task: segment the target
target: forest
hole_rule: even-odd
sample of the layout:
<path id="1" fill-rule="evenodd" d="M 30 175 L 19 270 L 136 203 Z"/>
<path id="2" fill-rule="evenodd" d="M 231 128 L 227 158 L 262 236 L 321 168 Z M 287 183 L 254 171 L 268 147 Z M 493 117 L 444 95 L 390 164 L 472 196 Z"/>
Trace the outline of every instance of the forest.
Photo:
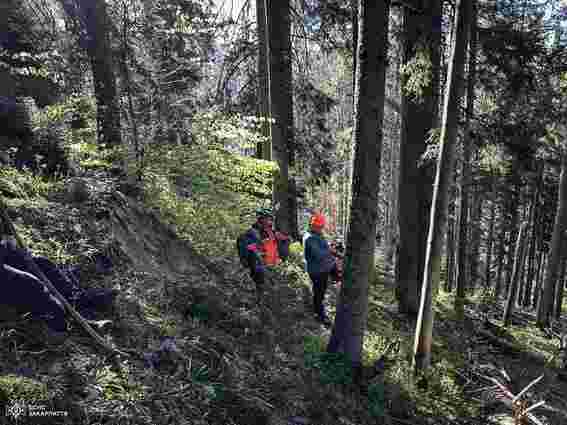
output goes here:
<path id="1" fill-rule="evenodd" d="M 566 0 L 0 0 L 0 345 L 0 424 L 187 425 L 397 425 L 567 425 L 567 6 Z"/>

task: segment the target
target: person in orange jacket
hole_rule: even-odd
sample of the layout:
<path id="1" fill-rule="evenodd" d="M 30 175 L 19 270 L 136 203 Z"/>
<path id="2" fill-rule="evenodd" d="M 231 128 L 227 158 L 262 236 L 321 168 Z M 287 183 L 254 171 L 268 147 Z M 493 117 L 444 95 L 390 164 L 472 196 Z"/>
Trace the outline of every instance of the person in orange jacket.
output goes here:
<path id="1" fill-rule="evenodd" d="M 238 244 L 239 254 L 243 265 L 250 269 L 250 274 L 256 285 L 258 296 L 264 292 L 266 266 L 276 266 L 281 260 L 282 255 L 280 255 L 281 247 L 286 245 L 289 241 L 289 237 L 285 233 L 279 232 L 273 230 L 273 214 L 271 209 L 265 208 L 261 208 L 256 211 L 257 220 L 243 236 L 239 239 Z"/>

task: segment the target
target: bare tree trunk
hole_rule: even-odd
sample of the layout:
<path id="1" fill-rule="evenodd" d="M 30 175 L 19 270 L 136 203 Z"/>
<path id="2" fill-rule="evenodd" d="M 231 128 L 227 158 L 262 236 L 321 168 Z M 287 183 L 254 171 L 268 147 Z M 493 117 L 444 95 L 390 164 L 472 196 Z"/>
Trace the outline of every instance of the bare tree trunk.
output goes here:
<path id="1" fill-rule="evenodd" d="M 455 202 L 451 202 L 449 206 L 447 232 L 446 238 L 447 256 L 446 254 L 447 260 L 446 271 L 445 286 L 444 290 L 447 292 L 451 292 L 453 288 L 455 279 L 455 235 L 456 231 L 455 214 L 455 208 L 454 206 Z"/>
<path id="2" fill-rule="evenodd" d="M 112 146 L 121 145 L 121 133 L 119 99 L 116 86 L 113 57 L 110 40 L 110 23 L 105 1 L 101 0 L 81 1 L 72 3 L 64 0 L 59 0 L 65 12 L 74 19 L 78 19 L 81 24 L 82 32 L 79 36 L 89 57 L 94 83 L 95 95 L 97 103 L 97 143 Z"/>
<path id="3" fill-rule="evenodd" d="M 440 264 L 443 238 L 446 222 L 448 191 L 454 162 L 454 155 L 457 132 L 459 96 L 462 91 L 460 85 L 462 83 L 468 32 L 471 13 L 471 2 L 457 0 L 456 4 L 455 23 L 456 32 L 452 48 L 445 94 L 439 153 L 433 194 L 425 263 L 420 307 L 415 335 L 414 352 L 414 366 L 415 370 L 427 369 L 431 363 L 431 352 L 434 315 L 433 310 L 433 294 L 437 292 L 440 274 Z"/>
<path id="4" fill-rule="evenodd" d="M 515 253 L 515 258 L 508 296 L 503 317 L 503 323 L 505 327 L 509 326 L 516 300 L 520 271 L 524 263 L 525 249 L 525 239 L 527 232 L 527 222 L 522 222 L 517 238 Z"/>
<path id="5" fill-rule="evenodd" d="M 256 11 L 257 27 L 258 49 L 257 71 L 258 81 L 257 94 L 258 110 L 258 114 L 261 120 L 261 133 L 268 141 L 258 144 L 256 155 L 259 159 L 271 160 L 270 122 L 269 124 L 270 112 L 269 72 L 268 61 L 269 54 L 268 47 L 267 10 L 266 0 L 256 0 Z"/>
<path id="6" fill-rule="evenodd" d="M 476 76 L 476 56 L 477 52 L 476 21 L 476 3 L 472 0 L 468 0 L 472 2 L 469 33 L 469 55 L 467 87 L 466 94 L 467 98 L 465 116 L 465 122 L 464 135 L 462 144 L 463 156 L 461 163 L 461 174 L 459 184 L 458 230 L 459 228 L 457 247 L 455 311 L 458 318 L 462 318 L 464 314 L 465 291 L 467 279 L 467 233 L 469 225 L 467 221 L 467 217 L 469 210 L 468 202 L 469 196 L 469 189 L 471 182 L 471 172 L 472 140 L 470 128 L 470 124 L 474 111 L 474 92 Z"/>
<path id="7" fill-rule="evenodd" d="M 518 193 L 517 195 L 518 186 L 516 183 L 516 178 L 514 175 L 514 181 L 513 192 L 509 194 L 511 197 L 509 205 L 511 217 L 509 225 L 508 240 L 508 246 L 511 247 L 514 243 L 514 239 L 517 234 L 518 222 L 519 215 L 518 214 Z M 507 298 L 508 295 L 513 271 L 514 257 L 514 253 L 512 249 L 509 249 L 507 254 L 506 265 L 505 292 Z"/>
<path id="8" fill-rule="evenodd" d="M 359 377 L 363 341 L 367 318 L 368 300 L 368 282 L 374 263 L 374 257 L 378 202 L 378 192 L 380 177 L 380 161 L 384 110 L 386 63 L 388 39 L 389 1 L 377 2 L 370 0 L 358 0 L 358 21 L 359 27 L 355 99 L 356 97 L 353 142 L 355 146 L 354 167 L 352 186 L 352 202 L 350 226 L 346 249 L 345 272 L 345 281 L 342 287 L 334 325 L 328 347 L 328 352 L 337 352 L 343 345 L 345 352 L 350 358 L 357 377 Z"/>
<path id="9" fill-rule="evenodd" d="M 537 325 L 542 328 L 549 326 L 550 319 L 553 311 L 553 302 L 555 290 L 555 285 L 557 284 L 561 258 L 561 244 L 567 224 L 567 153 L 562 153 L 561 171 L 560 175 L 558 200 L 550 250 L 548 263 L 545 275 L 543 290 L 543 295 L 539 302 L 537 314 Z"/>
<path id="10" fill-rule="evenodd" d="M 484 287 L 487 289 L 491 287 L 490 283 L 492 260 L 492 251 L 494 235 L 495 215 L 495 211 L 496 205 L 494 199 L 491 199 L 490 206 L 490 218 L 488 234 L 487 243 L 486 261 L 485 259 L 486 266 L 485 270 Z"/>
<path id="11" fill-rule="evenodd" d="M 290 5 L 289 0 L 268 0 L 269 36 L 270 68 L 270 93 L 271 109 L 273 121 L 271 127 L 273 153 L 280 169 L 274 180 L 274 202 L 276 206 L 276 228 L 290 235 L 294 235 L 298 233 L 296 226 L 297 206 L 293 182 L 289 182 L 294 176 L 290 176 L 289 169 L 293 164 L 294 156 L 294 134 L 292 80 L 292 66 Z"/>
<path id="12" fill-rule="evenodd" d="M 469 274 L 469 279 L 468 288 L 475 288 L 478 280 L 478 273 L 479 253 L 481 238 L 481 226 L 480 222 L 482 214 L 482 209 L 484 200 L 477 184 L 471 193 L 472 204 L 469 228 L 470 234 L 470 254 L 468 276 Z"/>
<path id="13" fill-rule="evenodd" d="M 129 159 L 126 164 L 126 173 L 131 180 L 141 181 L 143 170 L 143 148 L 139 137 L 138 128 L 138 124 L 133 101 L 130 70 L 128 64 L 128 54 L 129 50 L 128 37 L 128 29 L 130 25 L 128 21 L 128 8 L 125 2 L 123 8 L 123 14 L 122 55 L 122 59 L 121 63 L 123 72 L 124 86 L 128 101 L 128 110 L 132 132 L 133 143 L 128 144 L 128 153 Z M 133 174 L 131 168 L 137 169 L 137 173 Z"/>
<path id="14" fill-rule="evenodd" d="M 558 320 L 561 318 L 562 310 L 563 297 L 564 293 L 565 281 L 565 276 L 567 265 L 567 257 L 563 256 L 560 273 L 555 290 L 555 297 L 554 302 L 555 300 L 553 315 L 554 319 Z M 563 243 L 564 248 L 566 243 Z"/>
<path id="15" fill-rule="evenodd" d="M 532 307 L 536 310 L 541 296 L 543 281 L 544 277 L 545 265 L 547 261 L 547 255 L 541 247 L 540 252 L 536 277 L 536 284 L 534 292 L 534 295 L 532 303 Z"/>
<path id="16" fill-rule="evenodd" d="M 505 208 L 503 208 L 504 211 L 501 216 L 501 220 L 502 222 L 500 227 L 501 229 L 499 233 L 499 248 L 497 263 L 497 273 L 495 285 L 494 289 L 494 293 L 495 299 L 499 298 L 502 286 L 502 278 L 504 266 L 506 233 L 505 235 L 505 220 L 506 222 Z"/>
<path id="17" fill-rule="evenodd" d="M 422 3 L 422 12 L 417 12 L 409 7 L 404 8 L 404 31 L 405 35 L 404 62 L 408 63 L 421 49 L 428 48 L 432 65 L 432 81 L 424 91 L 422 100 L 418 101 L 403 92 L 402 99 L 402 117 L 400 159 L 399 197 L 400 261 L 403 267 L 398 270 L 400 274 L 396 278 L 399 294 L 399 311 L 411 315 L 417 315 L 419 308 L 419 295 L 421 276 L 424 268 L 428 221 L 431 204 L 431 190 L 434 178 L 433 168 L 424 165 L 419 166 L 420 159 L 427 147 L 426 141 L 430 130 L 436 126 L 438 119 L 438 94 L 440 58 L 440 34 L 435 27 L 435 21 L 441 14 L 441 2 L 437 0 L 428 0 Z"/>
<path id="18" fill-rule="evenodd" d="M 532 298 L 532 289 L 535 276 L 536 248 L 537 250 L 539 231 L 538 233 L 540 212 L 538 207 L 543 177 L 543 172 L 544 168 L 542 163 L 538 168 L 538 175 L 536 179 L 532 201 L 534 207 L 531 213 L 530 220 L 532 228 L 531 233 L 530 249 L 529 253 L 528 268 L 522 305 L 526 307 L 530 306 L 530 302 Z"/>

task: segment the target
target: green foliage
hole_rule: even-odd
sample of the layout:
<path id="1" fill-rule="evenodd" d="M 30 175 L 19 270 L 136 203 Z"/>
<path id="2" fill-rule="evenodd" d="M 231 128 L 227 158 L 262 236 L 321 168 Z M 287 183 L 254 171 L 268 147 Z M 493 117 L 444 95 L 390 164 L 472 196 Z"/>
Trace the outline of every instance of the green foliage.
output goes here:
<path id="1" fill-rule="evenodd" d="M 99 145 L 93 142 L 82 141 L 77 143 L 70 144 L 68 148 L 71 158 L 78 163 L 83 169 L 102 169 L 107 170 L 111 168 L 114 163 L 125 157 L 126 153 L 126 147 L 122 146 L 115 146 L 108 148 L 104 145 Z"/>
<path id="2" fill-rule="evenodd" d="M 493 176 L 503 176 L 510 175 L 511 171 L 512 163 L 510 155 L 506 151 L 504 147 L 500 145 L 487 144 L 480 147 L 480 161 L 479 165 L 481 170 L 487 174 Z"/>
<path id="3" fill-rule="evenodd" d="M 165 145 L 153 145 L 148 147 L 145 154 L 145 167 L 143 171 L 143 180 L 148 205 L 158 208 L 164 219 L 176 226 L 178 234 L 192 241 L 194 247 L 199 251 L 209 256 L 216 254 L 221 255 L 234 254 L 234 238 L 248 225 L 238 213 L 249 210 L 251 205 L 260 203 L 256 198 L 271 199 L 271 184 L 278 165 L 274 163 L 243 156 L 228 151 L 235 147 L 258 142 L 253 130 L 253 123 L 246 129 L 238 129 L 237 125 L 242 122 L 233 117 L 224 117 L 218 114 L 204 114 L 197 118 L 194 124 L 194 142 L 191 146 Z M 192 194 L 188 197 L 178 196 L 177 191 L 180 184 Z"/>
<path id="4" fill-rule="evenodd" d="M 34 116 L 34 126 L 41 127 L 49 125 L 54 122 L 73 121 L 80 123 L 79 128 L 92 128 L 96 129 L 96 104 L 93 97 L 83 96 L 68 96 L 63 102 L 47 106 Z M 83 133 L 73 133 L 73 136 L 77 137 Z M 92 140 L 80 140 L 83 141 L 94 141 Z"/>
<path id="5" fill-rule="evenodd" d="M 50 141 L 59 140 L 68 157 L 83 168 L 97 168 L 108 169 L 114 161 L 121 159 L 124 155 L 124 147 L 114 147 L 109 149 L 104 146 L 97 145 L 96 103 L 93 97 L 85 96 L 70 96 L 60 103 L 48 106 L 33 115 L 34 132 L 37 138 L 43 138 Z"/>
<path id="6" fill-rule="evenodd" d="M 263 143 L 267 142 L 266 138 L 259 133 L 261 125 L 259 118 L 253 116 L 229 115 L 216 112 L 205 112 L 194 115 L 193 120 L 193 134 L 197 142 L 202 145 L 211 146 L 215 145 L 226 148 L 253 148 L 259 143 Z"/>
<path id="7" fill-rule="evenodd" d="M 224 397 L 224 388 L 222 384 L 213 382 L 210 382 L 210 373 L 209 368 L 205 365 L 199 366 L 201 367 L 191 369 L 191 381 L 197 384 L 202 386 L 202 388 L 209 399 L 215 401 L 222 401 Z"/>
<path id="8" fill-rule="evenodd" d="M 372 417 L 382 417 L 385 412 L 385 400 L 384 385 L 380 382 L 370 384 L 368 388 L 368 393 L 369 411 Z"/>
<path id="9" fill-rule="evenodd" d="M 141 386 L 132 383 L 129 377 L 130 373 L 130 368 L 126 361 L 121 366 L 120 373 L 114 371 L 110 365 L 103 366 L 102 368 L 96 370 L 95 375 L 96 388 L 101 392 L 105 400 L 112 400 L 135 401 L 140 400 L 144 394 Z"/>
<path id="10" fill-rule="evenodd" d="M 238 156 L 221 149 L 210 149 L 210 158 L 209 169 L 211 173 L 211 178 L 222 185 L 227 190 L 243 193 L 247 193 L 269 199 L 271 196 L 271 184 L 277 169 L 276 163 L 243 156 Z"/>
<path id="11" fill-rule="evenodd" d="M 322 384 L 351 384 L 353 379 L 352 372 L 352 365 L 350 360 L 345 353 L 328 353 L 324 351 L 324 343 L 319 337 L 311 336 L 304 337 L 304 359 L 306 368 L 318 370 Z"/>
<path id="12" fill-rule="evenodd" d="M 289 249 L 290 255 L 292 255 L 298 257 L 302 257 L 303 255 L 303 248 L 300 242 L 294 242 L 290 244 Z"/>
<path id="13" fill-rule="evenodd" d="M 48 399 L 47 387 L 46 384 L 26 377 L 9 374 L 0 376 L 0 402 L 7 402 L 11 400 L 39 401 Z"/>
<path id="14" fill-rule="evenodd" d="M 401 75 L 405 80 L 403 87 L 404 93 L 412 99 L 416 103 L 423 103 L 425 90 L 431 85 L 432 77 L 432 72 L 431 53 L 426 47 L 420 46 L 411 60 L 401 66 Z"/>
<path id="15" fill-rule="evenodd" d="M 192 304 L 189 310 L 190 315 L 195 319 L 197 319 L 201 321 L 207 321 L 209 318 L 209 310 L 206 304 Z"/>
<path id="16" fill-rule="evenodd" d="M 46 196 L 48 193 L 56 188 L 57 184 L 42 177 L 34 174 L 30 171 L 24 170 L 20 171 L 11 167 L 4 167 L 0 169 L 0 195 L 12 198 L 28 199 L 39 196 Z"/>
<path id="17" fill-rule="evenodd" d="M 567 95 L 567 72 L 565 72 L 561 74 L 560 79 L 560 88 L 565 95 Z"/>

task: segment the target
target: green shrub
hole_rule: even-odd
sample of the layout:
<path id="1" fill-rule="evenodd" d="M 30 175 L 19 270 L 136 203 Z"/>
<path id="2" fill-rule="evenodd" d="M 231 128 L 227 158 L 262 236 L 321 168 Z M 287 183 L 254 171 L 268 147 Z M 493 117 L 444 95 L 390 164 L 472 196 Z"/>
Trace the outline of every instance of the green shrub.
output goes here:
<path id="1" fill-rule="evenodd" d="M 222 146 L 227 140 L 237 143 L 252 144 L 257 142 L 257 135 L 249 128 L 242 129 L 235 117 L 205 114 L 196 118 L 194 133 L 194 142 L 191 146 L 165 145 L 153 145 L 147 148 L 145 155 L 145 165 L 142 173 L 147 205 L 158 209 L 165 220 L 176 227 L 177 233 L 182 237 L 190 240 L 198 251 L 208 256 L 223 255 L 234 255 L 234 239 L 250 224 L 248 212 L 271 198 L 271 184 L 276 167 L 274 163 L 243 156 L 228 151 Z M 176 183 L 181 177 L 190 197 L 178 196 Z"/>
<path id="2" fill-rule="evenodd" d="M 47 387 L 45 384 L 29 378 L 21 376 L 9 374 L 0 376 L 0 401 L 7 402 L 13 400 L 18 400 L 33 401 L 46 400 L 48 397 Z"/>
<path id="3" fill-rule="evenodd" d="M 325 384 L 348 384 L 352 383 L 352 363 L 346 354 L 342 353 L 331 353 L 325 352 L 324 342 L 321 337 L 311 336 L 304 337 L 304 358 L 306 369 L 318 369 L 321 382 Z"/>
<path id="4" fill-rule="evenodd" d="M 20 170 L 10 167 L 4 167 L 0 169 L 0 195 L 12 198 L 16 198 L 27 199 L 39 196 L 44 196 L 56 188 L 57 184 L 33 173 L 28 170 Z"/>

